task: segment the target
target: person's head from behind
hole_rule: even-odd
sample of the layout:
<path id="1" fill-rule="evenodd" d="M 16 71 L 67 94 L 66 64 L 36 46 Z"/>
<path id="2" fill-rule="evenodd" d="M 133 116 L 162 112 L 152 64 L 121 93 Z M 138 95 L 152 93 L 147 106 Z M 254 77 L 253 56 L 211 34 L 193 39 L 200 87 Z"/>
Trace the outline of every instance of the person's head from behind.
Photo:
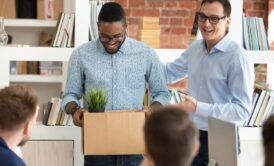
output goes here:
<path id="1" fill-rule="evenodd" d="M 198 152 L 199 144 L 199 139 L 198 141 L 199 134 L 198 130 L 194 124 L 190 119 L 188 113 L 178 107 L 172 106 L 167 106 L 154 112 L 150 115 L 146 121 L 144 129 L 145 133 L 145 142 L 147 154 L 148 158 L 153 161 L 155 166 L 186 166 L 191 164 L 192 160 Z"/>
<path id="2" fill-rule="evenodd" d="M 17 141 L 19 146 L 23 145 L 29 138 L 30 136 L 31 125 L 35 122 L 38 113 L 37 106 L 37 97 L 35 92 L 30 88 L 17 85 L 6 87 L 0 90 L 0 135 L 3 139 L 8 138 L 12 138 Z"/>
<path id="3" fill-rule="evenodd" d="M 118 3 L 112 2 L 108 2 L 110 3 L 106 3 L 103 5 L 98 17 L 99 41 L 100 40 L 106 51 L 107 52 L 111 54 L 118 52 L 125 39 L 126 35 L 126 30 L 127 26 L 126 21 L 126 15 L 124 9 Z"/>
<path id="4" fill-rule="evenodd" d="M 263 141 L 265 156 L 265 166 L 273 166 L 274 164 L 274 160 L 273 156 L 274 150 L 274 115 L 271 115 L 266 121 L 263 125 L 263 130 L 262 134 L 263 136 Z"/>
<path id="5" fill-rule="evenodd" d="M 204 39 L 207 43 L 209 42 L 215 44 L 223 38 L 226 34 L 229 27 L 230 22 L 231 22 L 230 16 L 231 12 L 231 5 L 229 1 L 230 0 L 203 0 L 201 3 L 200 11 L 198 13 L 198 25 L 202 35 Z"/>

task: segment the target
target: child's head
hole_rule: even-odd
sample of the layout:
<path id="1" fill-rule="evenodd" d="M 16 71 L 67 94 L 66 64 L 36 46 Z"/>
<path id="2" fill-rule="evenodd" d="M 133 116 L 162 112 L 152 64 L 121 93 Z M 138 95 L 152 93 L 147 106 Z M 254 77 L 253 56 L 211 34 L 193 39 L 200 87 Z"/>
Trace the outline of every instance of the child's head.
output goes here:
<path id="1" fill-rule="evenodd" d="M 146 148 L 148 155 L 153 161 L 156 166 L 175 166 L 190 165 L 195 155 L 198 150 L 199 144 L 199 133 L 193 122 L 190 120 L 189 115 L 185 111 L 178 107 L 168 106 L 152 113 L 148 118 L 145 124 L 145 140 Z"/>

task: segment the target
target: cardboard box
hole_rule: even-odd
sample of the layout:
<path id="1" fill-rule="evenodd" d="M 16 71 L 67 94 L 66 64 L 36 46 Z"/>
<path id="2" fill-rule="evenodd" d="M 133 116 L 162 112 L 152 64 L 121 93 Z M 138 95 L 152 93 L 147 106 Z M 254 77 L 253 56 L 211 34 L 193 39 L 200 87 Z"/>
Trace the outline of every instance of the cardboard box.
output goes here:
<path id="1" fill-rule="evenodd" d="M 15 5 L 15 0 L 0 0 L 0 16 L 4 17 L 6 19 L 16 18 Z"/>
<path id="2" fill-rule="evenodd" d="M 92 113 L 84 112 L 84 124 L 82 128 L 82 133 L 83 151 L 84 155 L 111 155 L 134 154 L 144 154 L 145 150 L 143 128 L 145 121 L 145 113 L 141 111 L 113 111 L 101 113 Z"/>
<path id="3" fill-rule="evenodd" d="M 60 13 L 61 12 L 63 12 L 63 0 L 37 0 L 37 18 L 40 19 L 52 19 L 57 20 Z"/>

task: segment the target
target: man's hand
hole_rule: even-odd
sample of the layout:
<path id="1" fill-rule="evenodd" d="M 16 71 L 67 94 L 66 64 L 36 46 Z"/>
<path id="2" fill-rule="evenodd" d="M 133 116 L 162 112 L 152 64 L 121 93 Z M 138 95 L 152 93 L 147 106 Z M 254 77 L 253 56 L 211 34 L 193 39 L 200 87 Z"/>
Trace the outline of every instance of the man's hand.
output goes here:
<path id="1" fill-rule="evenodd" d="M 81 127 L 83 126 L 83 117 L 84 109 L 82 108 L 78 109 L 73 115 L 73 121 L 74 125 Z"/>
<path id="2" fill-rule="evenodd" d="M 194 112 L 196 111 L 197 103 L 196 99 L 193 98 L 193 97 L 186 95 L 182 96 L 181 94 L 182 102 L 175 104 L 176 105 L 180 107 L 186 111 L 189 112 Z"/>

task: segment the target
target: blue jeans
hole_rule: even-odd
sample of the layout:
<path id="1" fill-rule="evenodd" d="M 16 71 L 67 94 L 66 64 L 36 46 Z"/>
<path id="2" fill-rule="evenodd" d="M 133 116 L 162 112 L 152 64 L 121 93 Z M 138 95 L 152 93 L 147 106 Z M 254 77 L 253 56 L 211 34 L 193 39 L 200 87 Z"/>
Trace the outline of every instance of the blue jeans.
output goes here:
<path id="1" fill-rule="evenodd" d="M 84 161 L 84 166 L 138 166 L 140 165 L 142 160 L 143 160 L 143 156 L 141 155 L 101 155 L 93 155 L 91 156 L 85 156 Z"/>
<path id="2" fill-rule="evenodd" d="M 199 151 L 197 155 L 194 159 L 192 163 L 192 166 L 207 166 L 209 161 L 208 146 L 208 133 L 209 132 L 205 131 L 200 130 L 200 147 Z"/>

